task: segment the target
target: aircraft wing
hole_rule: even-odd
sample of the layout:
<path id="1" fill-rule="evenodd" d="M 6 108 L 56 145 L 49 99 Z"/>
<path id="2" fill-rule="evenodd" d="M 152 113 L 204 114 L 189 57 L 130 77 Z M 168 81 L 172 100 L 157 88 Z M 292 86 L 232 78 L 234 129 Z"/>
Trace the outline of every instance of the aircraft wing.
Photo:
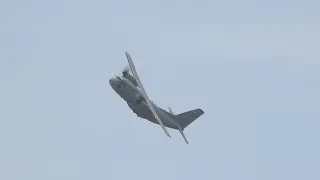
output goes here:
<path id="1" fill-rule="evenodd" d="M 129 65 L 131 69 L 131 71 L 135 78 L 137 82 L 138 86 L 141 90 L 141 93 L 145 100 L 146 100 L 147 104 L 149 107 L 154 116 L 158 122 L 161 126 L 162 128 L 169 137 L 171 136 L 169 134 L 162 122 L 155 110 L 153 104 L 149 98 L 141 82 L 137 73 L 133 62 L 129 53 L 127 52 L 125 52 L 127 59 L 129 63 Z"/>

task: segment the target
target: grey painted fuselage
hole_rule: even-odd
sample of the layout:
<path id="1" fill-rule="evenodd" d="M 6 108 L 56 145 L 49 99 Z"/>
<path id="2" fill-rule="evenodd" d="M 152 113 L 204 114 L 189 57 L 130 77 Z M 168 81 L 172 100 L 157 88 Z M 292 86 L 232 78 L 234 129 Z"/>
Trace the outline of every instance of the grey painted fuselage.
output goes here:
<path id="1" fill-rule="evenodd" d="M 158 124 L 157 120 L 156 120 L 151 111 L 146 103 L 143 99 L 140 101 L 138 100 L 142 97 L 140 94 L 140 89 L 132 83 L 127 79 L 122 77 L 116 77 L 109 79 L 109 81 L 110 85 L 119 96 L 126 101 L 131 110 L 139 117 L 147 120 L 156 124 Z M 178 129 L 178 124 L 174 118 L 174 115 L 160 108 L 154 104 L 153 103 L 154 108 L 158 115 L 160 119 L 166 127 L 174 129 Z"/>

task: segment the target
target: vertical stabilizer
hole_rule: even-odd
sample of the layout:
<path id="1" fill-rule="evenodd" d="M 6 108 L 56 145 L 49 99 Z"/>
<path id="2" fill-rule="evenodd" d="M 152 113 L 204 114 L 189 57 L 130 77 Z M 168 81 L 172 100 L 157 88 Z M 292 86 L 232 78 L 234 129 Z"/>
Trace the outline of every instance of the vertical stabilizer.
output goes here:
<path id="1" fill-rule="evenodd" d="M 178 129 L 181 134 L 183 137 L 186 143 L 189 144 L 187 139 L 183 131 L 185 128 L 198 118 L 203 114 L 204 114 L 204 111 L 201 109 L 196 109 L 194 110 L 188 111 L 180 114 L 174 115 L 173 115 L 178 125 Z"/>
<path id="2" fill-rule="evenodd" d="M 183 130 L 185 128 L 198 118 L 205 113 L 204 112 L 202 109 L 196 109 L 194 110 L 188 111 L 180 114 L 174 115 L 177 122 L 180 126 L 182 129 Z"/>

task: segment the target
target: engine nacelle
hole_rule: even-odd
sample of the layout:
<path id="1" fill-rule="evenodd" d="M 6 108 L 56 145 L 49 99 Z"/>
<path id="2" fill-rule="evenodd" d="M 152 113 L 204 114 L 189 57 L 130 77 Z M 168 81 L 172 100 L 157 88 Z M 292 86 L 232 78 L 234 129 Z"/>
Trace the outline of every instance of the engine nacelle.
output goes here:
<path id="1" fill-rule="evenodd" d="M 129 107 L 133 110 L 132 111 L 140 117 L 141 115 L 140 116 L 136 113 L 140 112 L 137 110 L 140 108 L 140 104 L 144 101 L 144 98 L 139 94 L 138 93 L 135 97 L 134 102 L 127 102 Z"/>
<path id="2" fill-rule="evenodd" d="M 137 94 L 135 98 L 135 103 L 138 104 L 139 104 L 144 101 L 143 95 L 142 97 L 140 94 Z"/>

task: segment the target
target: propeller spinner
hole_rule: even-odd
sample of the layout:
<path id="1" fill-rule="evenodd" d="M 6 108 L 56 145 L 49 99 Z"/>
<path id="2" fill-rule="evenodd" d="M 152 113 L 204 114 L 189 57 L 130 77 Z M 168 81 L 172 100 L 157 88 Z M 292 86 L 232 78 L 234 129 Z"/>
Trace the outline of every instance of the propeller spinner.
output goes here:
<path id="1" fill-rule="evenodd" d="M 122 72 L 123 76 L 125 76 L 131 72 L 130 68 L 131 67 L 127 66 L 123 68 Z"/>

